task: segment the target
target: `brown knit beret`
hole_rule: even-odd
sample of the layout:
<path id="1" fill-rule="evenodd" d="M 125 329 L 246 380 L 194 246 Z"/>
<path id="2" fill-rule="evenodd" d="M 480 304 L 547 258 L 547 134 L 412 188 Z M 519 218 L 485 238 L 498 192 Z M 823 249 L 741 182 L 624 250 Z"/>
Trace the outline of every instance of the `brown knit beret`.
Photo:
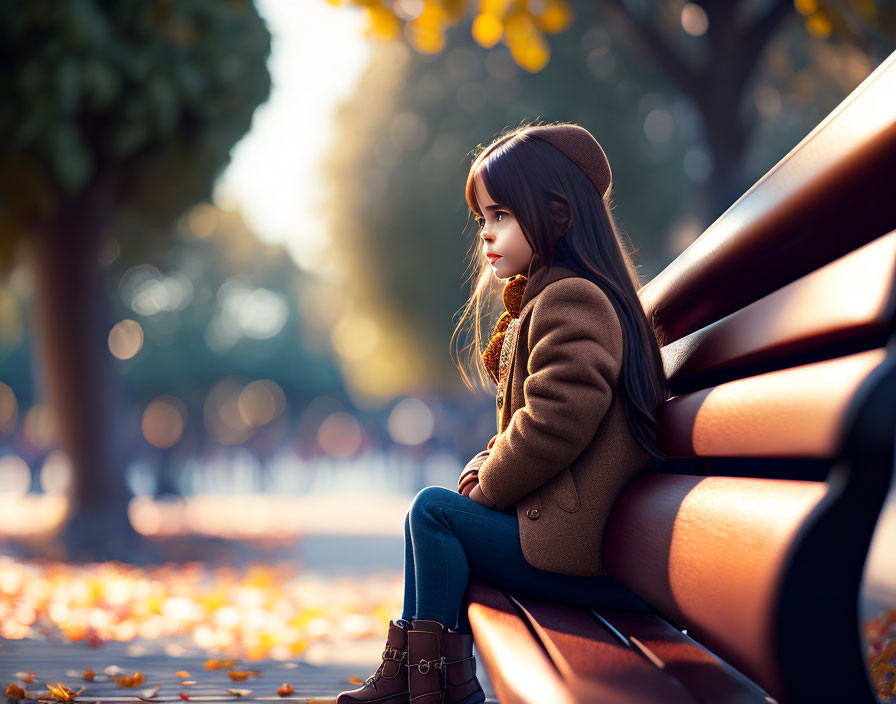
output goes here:
<path id="1" fill-rule="evenodd" d="M 612 175 L 609 163 L 603 149 L 590 132 L 580 126 L 572 124 L 555 124 L 553 125 L 538 125 L 527 130 L 526 134 L 543 139 L 561 151 L 581 169 L 595 185 L 601 197 L 605 195 L 612 182 Z"/>

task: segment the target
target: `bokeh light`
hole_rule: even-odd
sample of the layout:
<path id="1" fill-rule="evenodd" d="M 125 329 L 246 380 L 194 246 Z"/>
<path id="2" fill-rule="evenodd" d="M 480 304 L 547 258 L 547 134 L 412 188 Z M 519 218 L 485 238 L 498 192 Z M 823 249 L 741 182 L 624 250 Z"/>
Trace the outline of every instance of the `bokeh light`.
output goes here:
<path id="1" fill-rule="evenodd" d="M 41 488 L 48 494 L 63 494 L 69 491 L 73 478 L 73 471 L 70 460 L 67 454 L 60 450 L 53 450 L 46 458 L 41 467 L 39 478 Z"/>
<path id="2" fill-rule="evenodd" d="M 410 397 L 402 400 L 391 410 L 387 424 L 389 433 L 395 442 L 410 446 L 419 445 L 430 439 L 433 433 L 435 420 L 432 412 L 424 402 L 418 399 Z"/>
<path id="3" fill-rule="evenodd" d="M 31 482 L 31 475 L 30 470 L 27 464 L 22 458 L 15 455 L 7 455 L 0 458 L 0 493 L 15 495 L 25 494 L 29 490 Z"/>
<path id="4" fill-rule="evenodd" d="M 664 142 L 669 140 L 675 130 L 675 122 L 671 113 L 667 110 L 663 108 L 655 108 L 648 113 L 644 121 L 644 130 L 645 134 L 651 141 L 658 142 Z"/>
<path id="5" fill-rule="evenodd" d="M 240 393 L 237 402 L 239 411 L 245 424 L 254 427 L 259 427 L 269 423 L 280 416 L 285 409 L 286 403 L 285 394 L 280 386 L 271 380 L 262 379 L 247 384 Z"/>
<path id="6" fill-rule="evenodd" d="M 143 328 L 136 320 L 126 319 L 117 323 L 110 332 L 108 338 L 108 345 L 111 353 L 119 359 L 125 360 L 133 358 L 142 348 L 144 340 Z"/>
<path id="7" fill-rule="evenodd" d="M 289 307 L 280 293 L 264 288 L 256 288 L 245 277 L 235 276 L 224 282 L 219 288 L 217 294 L 217 308 L 211 322 L 206 328 L 205 338 L 211 348 L 221 353 L 226 352 L 243 337 L 259 340 L 272 338 L 281 332 L 289 316 Z"/>
<path id="8" fill-rule="evenodd" d="M 57 433 L 55 415 L 48 403 L 38 403 L 31 407 L 25 416 L 24 427 L 26 438 L 32 446 L 38 449 L 47 449 L 57 442 Z"/>
<path id="9" fill-rule="evenodd" d="M 333 328 L 331 335 L 331 341 L 335 352 L 341 357 L 348 360 L 360 359 L 370 354 L 374 349 L 380 336 L 380 332 L 374 321 L 369 316 L 358 313 L 352 313 L 342 316 Z"/>
<path id="10" fill-rule="evenodd" d="M 0 382 L 0 433 L 7 434 L 12 434 L 15 430 L 18 418 L 18 403 L 13 389 L 5 383 Z"/>
<path id="11" fill-rule="evenodd" d="M 687 3 L 682 7 L 681 14 L 681 25 L 685 32 L 693 36 L 702 36 L 707 32 L 709 25 L 708 17 L 704 9 L 695 3 Z"/>
<path id="12" fill-rule="evenodd" d="M 187 222 L 190 232 L 198 238 L 204 238 L 208 237 L 214 233 L 218 226 L 218 213 L 217 209 L 209 204 L 199 204 L 190 211 L 187 217 Z"/>
<path id="13" fill-rule="evenodd" d="M 217 382 L 207 394 L 203 409 L 205 426 L 220 442 L 230 445 L 235 445 L 247 441 L 254 433 L 254 429 L 244 418 L 240 408 L 240 396 L 248 381 L 234 376 L 228 376 Z"/>
<path id="14" fill-rule="evenodd" d="M 144 411 L 142 419 L 142 431 L 145 439 L 152 445 L 159 448 L 167 448 L 176 444 L 182 435 L 187 419 L 188 413 L 185 405 L 178 397 L 163 395 L 150 402 Z"/>
<path id="15" fill-rule="evenodd" d="M 327 416 L 320 425 L 317 435 L 318 444 L 326 453 L 335 458 L 346 458 L 355 454 L 360 447 L 362 440 L 362 432 L 360 424 L 350 413 L 338 411 Z"/>

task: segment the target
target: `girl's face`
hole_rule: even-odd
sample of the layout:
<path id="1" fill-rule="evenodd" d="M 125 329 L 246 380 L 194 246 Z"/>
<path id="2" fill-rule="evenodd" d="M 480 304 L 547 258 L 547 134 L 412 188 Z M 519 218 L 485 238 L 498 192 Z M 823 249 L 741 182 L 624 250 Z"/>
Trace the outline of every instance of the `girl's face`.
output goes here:
<path id="1" fill-rule="evenodd" d="M 483 242 L 483 256 L 487 257 L 496 276 L 501 279 L 507 279 L 515 275 L 527 273 L 533 252 L 515 216 L 507 208 L 496 203 L 489 195 L 478 172 L 474 176 L 474 188 L 478 205 L 484 216 L 479 221 L 481 228 L 479 234 Z"/>

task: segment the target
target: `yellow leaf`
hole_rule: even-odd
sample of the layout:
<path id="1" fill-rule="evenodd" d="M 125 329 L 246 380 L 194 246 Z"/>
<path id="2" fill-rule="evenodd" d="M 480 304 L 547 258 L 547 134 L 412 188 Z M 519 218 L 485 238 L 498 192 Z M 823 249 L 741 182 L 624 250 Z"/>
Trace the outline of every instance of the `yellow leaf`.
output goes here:
<path id="1" fill-rule="evenodd" d="M 45 685 L 54 698 L 64 701 L 70 701 L 74 699 L 76 695 L 73 691 L 60 682 L 57 682 L 55 686 L 48 683 Z"/>
<path id="2" fill-rule="evenodd" d="M 817 11 L 808 17 L 806 21 L 806 26 L 809 33 L 814 36 L 820 38 L 825 38 L 829 36 L 831 32 L 832 26 L 830 19 L 822 11 Z"/>
<path id="3" fill-rule="evenodd" d="M 432 54 L 440 52 L 445 47 L 445 40 L 443 32 L 428 30 L 419 30 L 411 32 L 410 40 L 413 46 L 420 52 Z"/>
<path id="4" fill-rule="evenodd" d="M 541 30 L 548 33 L 558 33 L 563 31 L 569 27 L 573 21 L 574 15 L 572 9 L 566 0 L 548 0 L 545 11 L 541 15 L 536 17 L 536 23 Z"/>
<path id="5" fill-rule="evenodd" d="M 384 7 L 378 6 L 372 6 L 367 8 L 368 25 L 367 33 L 375 38 L 387 40 L 397 37 L 400 31 L 400 25 L 399 21 L 393 13 Z"/>
<path id="6" fill-rule="evenodd" d="M 472 35 L 475 41 L 481 46 L 486 48 L 490 48 L 496 44 L 501 38 L 504 28 L 501 22 L 496 16 L 489 14 L 478 14 L 473 22 L 472 29 Z"/>
<path id="7" fill-rule="evenodd" d="M 550 57 L 550 51 L 546 41 L 530 16 L 517 12 L 509 16 L 506 23 L 506 41 L 510 49 L 514 61 L 523 68 L 531 73 L 535 73 L 544 68 Z"/>
<path id="8" fill-rule="evenodd" d="M 481 0 L 479 7 L 479 12 L 483 14 L 490 14 L 500 18 L 505 15 L 510 4 L 511 0 Z"/>
<path id="9" fill-rule="evenodd" d="M 364 681 L 360 676 L 356 675 L 353 675 L 347 680 L 349 684 L 359 685 L 364 684 L 365 679 Z"/>

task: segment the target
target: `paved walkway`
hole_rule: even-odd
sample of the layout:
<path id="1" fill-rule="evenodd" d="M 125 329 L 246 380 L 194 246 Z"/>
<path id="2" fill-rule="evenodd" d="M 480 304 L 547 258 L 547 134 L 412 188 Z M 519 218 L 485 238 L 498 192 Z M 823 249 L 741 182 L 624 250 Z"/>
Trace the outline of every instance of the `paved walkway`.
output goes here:
<path id="1" fill-rule="evenodd" d="M 160 684 L 158 692 L 150 701 L 183 704 L 182 691 L 191 701 L 210 702 L 232 702 L 240 699 L 256 701 L 313 702 L 321 704 L 334 701 L 339 692 L 359 686 L 348 681 L 353 677 L 367 678 L 374 671 L 368 666 L 340 665 L 318 665 L 302 662 L 300 658 L 293 661 L 266 660 L 254 661 L 239 660 L 232 669 L 257 670 L 259 675 L 249 675 L 246 681 L 232 681 L 226 670 L 206 670 L 204 666 L 209 656 L 195 649 L 187 650 L 176 644 L 163 645 L 156 641 L 133 643 L 108 642 L 94 649 L 85 642 L 70 642 L 0 639 L 0 692 L 17 680 L 16 673 L 34 670 L 36 681 L 24 687 L 29 690 L 44 690 L 43 684 L 60 682 L 75 691 L 84 686 L 76 701 L 91 702 L 141 702 L 139 697 Z M 120 687 L 105 671 L 108 666 L 117 666 L 121 675 L 131 675 L 138 671 L 144 674 L 145 683 L 133 688 Z M 490 704 L 498 703 L 480 661 L 477 665 L 477 672 Z M 281 697 L 277 691 L 285 682 L 293 686 L 293 694 Z M 94 682 L 86 682 L 81 674 L 89 667 L 97 674 Z M 248 689 L 252 692 L 241 698 L 229 693 L 226 689 Z M 189 673 L 189 678 L 175 676 L 180 670 Z M 195 685 L 184 685 L 184 681 L 195 681 Z"/>

